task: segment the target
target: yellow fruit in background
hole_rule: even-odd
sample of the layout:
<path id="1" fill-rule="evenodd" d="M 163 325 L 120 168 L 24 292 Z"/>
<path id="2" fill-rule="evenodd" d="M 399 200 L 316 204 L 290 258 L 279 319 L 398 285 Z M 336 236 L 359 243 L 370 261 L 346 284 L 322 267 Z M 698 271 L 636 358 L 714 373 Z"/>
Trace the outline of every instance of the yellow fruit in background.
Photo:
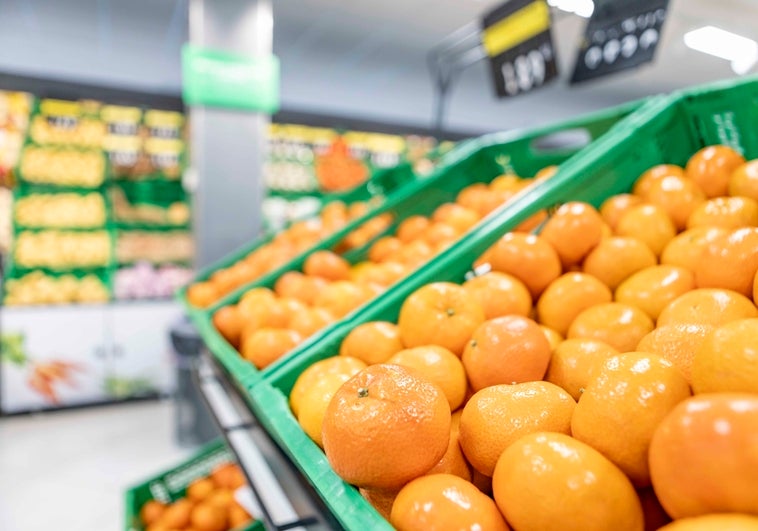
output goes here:
<path id="1" fill-rule="evenodd" d="M 694 393 L 734 392 L 749 392 L 758 394 L 758 318 L 753 318 L 729 322 L 714 330 L 706 336 L 695 353 L 692 366 L 692 384 Z"/>
<path id="2" fill-rule="evenodd" d="M 695 288 L 695 278 L 692 272 L 679 266 L 663 265 L 656 265 L 644 269 L 633 274 L 617 287 L 614 298 L 618 302 L 631 305 L 641 309 L 654 321 L 658 318 L 659 314 L 669 303 L 685 293 Z"/>
<path id="3" fill-rule="evenodd" d="M 584 389 L 595 373 L 603 364 L 606 359 L 620 353 L 616 349 L 601 341 L 582 338 L 566 339 L 554 349 L 546 375 L 545 380 L 559 386 L 569 393 L 575 400 L 579 400 Z"/>

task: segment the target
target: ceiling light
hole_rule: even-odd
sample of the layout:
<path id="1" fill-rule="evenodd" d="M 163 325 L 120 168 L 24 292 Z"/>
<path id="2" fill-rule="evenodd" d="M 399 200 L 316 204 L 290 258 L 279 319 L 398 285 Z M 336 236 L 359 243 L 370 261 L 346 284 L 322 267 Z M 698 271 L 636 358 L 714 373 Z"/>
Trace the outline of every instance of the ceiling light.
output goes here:
<path id="1" fill-rule="evenodd" d="M 684 42 L 689 48 L 730 61 L 733 71 L 738 74 L 743 74 L 749 71 L 758 61 L 758 43 L 753 40 L 713 26 L 706 26 L 689 32 L 684 35 Z"/>
<path id="2" fill-rule="evenodd" d="M 551 6 L 561 10 L 573 13 L 584 18 L 589 18 L 592 14 L 594 10 L 594 5 L 593 0 L 547 0 L 547 3 Z"/>

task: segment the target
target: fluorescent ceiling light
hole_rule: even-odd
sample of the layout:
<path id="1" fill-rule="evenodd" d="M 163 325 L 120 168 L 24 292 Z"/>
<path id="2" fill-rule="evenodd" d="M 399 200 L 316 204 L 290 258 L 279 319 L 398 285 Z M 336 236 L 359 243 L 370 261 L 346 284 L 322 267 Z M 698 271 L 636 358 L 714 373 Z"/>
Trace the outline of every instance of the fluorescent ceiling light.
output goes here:
<path id="1" fill-rule="evenodd" d="M 689 32 L 684 35 L 684 42 L 689 48 L 730 61 L 733 71 L 738 74 L 743 74 L 749 71 L 758 61 L 758 43 L 753 40 L 713 26 L 706 26 Z"/>
<path id="2" fill-rule="evenodd" d="M 573 13 L 584 18 L 589 18 L 592 14 L 594 10 L 594 5 L 593 0 L 547 0 L 547 2 L 550 6 L 555 7 L 561 10 Z"/>

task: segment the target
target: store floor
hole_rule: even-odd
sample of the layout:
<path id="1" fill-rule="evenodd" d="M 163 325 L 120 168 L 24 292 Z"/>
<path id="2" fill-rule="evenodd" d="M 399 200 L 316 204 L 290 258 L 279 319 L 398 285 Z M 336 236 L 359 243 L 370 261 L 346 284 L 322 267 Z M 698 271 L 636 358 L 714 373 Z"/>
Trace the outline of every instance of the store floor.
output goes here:
<path id="1" fill-rule="evenodd" d="M 136 403 L 106 407 L 0 419 L 0 531 L 47 531 L 55 529 L 77 531 L 123 531 L 123 502 L 126 488 L 182 461 L 193 450 L 179 447 L 174 440 L 173 405 L 170 401 Z"/>

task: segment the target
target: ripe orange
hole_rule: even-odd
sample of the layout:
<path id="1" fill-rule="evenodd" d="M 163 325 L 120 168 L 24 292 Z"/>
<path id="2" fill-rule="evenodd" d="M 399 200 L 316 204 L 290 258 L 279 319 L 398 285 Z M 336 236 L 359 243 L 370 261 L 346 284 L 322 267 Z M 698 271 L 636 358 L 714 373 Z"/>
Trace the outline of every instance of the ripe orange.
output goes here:
<path id="1" fill-rule="evenodd" d="M 758 453 L 756 449 L 756 427 L 758 423 L 758 396 L 739 392 L 697 395 L 681 403 L 660 423 L 653 436 L 649 454 L 650 471 L 654 488 L 663 507 L 675 519 L 714 513 L 738 512 L 758 514 Z"/>
<path id="2" fill-rule="evenodd" d="M 667 244 L 661 255 L 661 264 L 675 265 L 686 268 L 694 273 L 701 256 L 708 244 L 719 236 L 728 232 L 726 230 L 718 227 L 698 227 L 692 229 L 686 230 L 680 233 Z"/>
<path id="3" fill-rule="evenodd" d="M 379 321 L 374 322 L 368 322 L 357 326 L 350 331 L 343 341 L 340 348 L 340 355 L 358 358 L 370 365 L 385 362 L 395 354 L 404 348 L 398 327 L 394 323 Z"/>
<path id="4" fill-rule="evenodd" d="M 232 305 L 223 307 L 216 311 L 213 316 L 213 323 L 216 328 L 229 343 L 236 348 L 238 348 L 245 323 L 243 318 L 237 307 Z"/>
<path id="5" fill-rule="evenodd" d="M 187 498 L 182 498 L 169 505 L 168 505 L 159 522 L 165 525 L 166 528 L 170 529 L 175 528 L 180 529 L 189 525 L 192 510 L 194 503 Z"/>
<path id="6" fill-rule="evenodd" d="M 272 301 L 254 306 L 244 306 L 240 303 L 238 307 L 244 319 L 244 323 L 241 335 L 240 343 L 243 344 L 248 336 L 259 329 L 266 328 L 285 328 L 287 327 L 291 317 L 288 310 L 288 305 L 281 303 L 282 299 L 277 298 Z"/>
<path id="7" fill-rule="evenodd" d="M 483 275 L 472 278 L 464 283 L 463 287 L 477 299 L 484 311 L 487 319 L 513 314 L 525 316 L 529 315 L 532 307 L 532 295 L 522 281 L 511 275 L 495 271 L 491 271 Z"/>
<path id="8" fill-rule="evenodd" d="M 437 474 L 451 474 L 459 477 L 467 481 L 471 481 L 471 471 L 468 463 L 465 458 L 459 443 L 459 433 L 460 417 L 462 413 L 462 408 L 452 413 L 451 420 L 451 427 L 450 438 L 447 451 L 436 465 L 428 471 L 426 475 Z"/>
<path id="9" fill-rule="evenodd" d="M 303 265 L 303 272 L 309 276 L 320 277 L 331 281 L 346 280 L 350 277 L 350 263 L 340 256 L 330 251 L 321 250 L 314 252 L 307 257 Z"/>
<path id="10" fill-rule="evenodd" d="M 307 368 L 299 375 L 292 388 L 289 398 L 289 405 L 296 418 L 299 414 L 301 405 L 305 396 L 311 388 L 317 385 L 320 380 L 326 376 L 333 375 L 348 375 L 345 381 L 367 366 L 366 363 L 359 359 L 345 356 L 335 356 L 322 360 L 318 361 Z"/>
<path id="11" fill-rule="evenodd" d="M 465 207 L 459 204 L 451 203 L 445 203 L 436 209 L 432 217 L 432 221 L 443 223 L 455 229 L 458 235 L 466 232 L 479 222 L 480 217 L 474 210 Z"/>
<path id="12" fill-rule="evenodd" d="M 296 332 L 292 330 L 267 328 L 260 328 L 244 338 L 241 347 L 241 353 L 244 358 L 251 362 L 259 369 L 263 369 L 286 354 L 297 346 L 302 341 L 302 337 Z"/>
<path id="13" fill-rule="evenodd" d="M 393 257 L 393 260 L 410 267 L 414 269 L 426 263 L 434 254 L 434 249 L 427 243 L 421 239 L 417 239 L 407 244 Z"/>
<path id="14" fill-rule="evenodd" d="M 246 320 L 261 314 L 261 308 L 265 309 L 276 302 L 277 298 L 273 291 L 267 288 L 260 287 L 249 290 L 243 295 L 238 303 L 238 307 L 239 311 Z"/>
<path id="15" fill-rule="evenodd" d="M 335 319 L 331 313 L 322 308 L 306 308 L 293 315 L 288 324 L 288 328 L 297 332 L 305 339 L 333 323 Z"/>
<path id="16" fill-rule="evenodd" d="M 706 197 L 697 183 L 683 176 L 667 176 L 651 182 L 649 187 L 643 198 L 646 202 L 657 205 L 663 208 L 669 216 L 678 230 L 684 229 L 691 214 L 695 208 L 706 201 Z"/>
<path id="17" fill-rule="evenodd" d="M 482 474 L 492 476 L 498 459 L 505 449 L 525 435 L 540 431 L 551 431 L 569 434 L 571 419 L 576 404 L 569 394 L 556 385 L 542 381 L 535 381 L 511 385 L 503 384 L 485 388 L 475 393 L 469 400 L 463 410 L 460 422 L 460 443 L 465 456 L 471 465 Z"/>
<path id="18" fill-rule="evenodd" d="M 368 255 L 369 260 L 373 262 L 380 263 L 389 259 L 394 255 L 399 252 L 403 245 L 403 243 L 397 238 L 393 236 L 384 236 L 373 243 L 369 250 Z"/>
<path id="19" fill-rule="evenodd" d="M 439 245 L 453 242 L 458 239 L 459 233 L 455 228 L 443 222 L 433 222 L 422 234 L 422 238 L 430 247 L 434 248 Z"/>
<path id="20" fill-rule="evenodd" d="M 534 177 L 535 181 L 545 180 L 550 178 L 554 176 L 559 170 L 559 166 L 555 165 L 551 165 L 543 168 L 536 173 Z"/>
<path id="21" fill-rule="evenodd" d="M 459 192 L 456 198 L 456 203 L 473 211 L 478 214 L 486 201 L 486 197 L 489 193 L 489 187 L 484 183 L 475 183 L 466 187 Z"/>
<path id="22" fill-rule="evenodd" d="M 398 320 L 398 325 L 402 342 L 408 348 L 433 344 L 441 346 L 460 356 L 474 331 L 485 319 L 484 311 L 474 296 L 461 286 L 446 282 L 438 282 L 425 285 L 414 292 L 402 304 Z"/>
<path id="23" fill-rule="evenodd" d="M 214 483 L 210 478 L 204 477 L 195 480 L 187 486 L 186 497 L 195 502 L 200 502 L 212 494 L 215 489 Z"/>
<path id="24" fill-rule="evenodd" d="M 593 306 L 580 313 L 572 323 L 567 334 L 567 338 L 587 338 L 600 340 L 622 352 L 632 352 L 643 336 L 653 330 L 654 326 L 653 322 L 647 314 L 635 306 L 619 303 L 607 303 Z"/>
<path id="25" fill-rule="evenodd" d="M 327 310 L 339 320 L 360 306 L 369 299 L 369 294 L 359 285 L 353 282 L 347 281 L 337 281 L 326 285 L 314 299 L 313 305 Z"/>
<path id="26" fill-rule="evenodd" d="M 478 327 L 473 334 L 462 355 L 462 360 L 472 388 L 476 391 L 496 384 L 511 384 L 538 380 L 542 380 L 550 360 L 551 352 L 550 345 L 543 331 L 537 323 L 526 317 L 511 315 L 488 320 Z"/>
<path id="27" fill-rule="evenodd" d="M 546 375 L 545 380 L 559 386 L 569 393 L 575 400 L 579 400 L 590 379 L 607 358 L 619 354 L 619 351 L 602 341 L 578 338 L 565 340 L 553 351 Z"/>
<path id="28" fill-rule="evenodd" d="M 670 362 L 654 354 L 632 352 L 608 358 L 589 382 L 579 401 L 572 417 L 571 430 L 572 436 L 596 449 L 620 468 L 637 487 L 650 485 L 650 475 L 648 465 L 648 450 L 654 430 L 662 420 L 678 403 L 691 396 L 689 385 L 679 370 Z"/>
<path id="29" fill-rule="evenodd" d="M 224 531 L 228 529 L 228 517 L 227 513 L 223 508 L 206 503 L 200 503 L 193 508 L 191 514 L 191 524 L 193 528 L 205 531 Z"/>
<path id="30" fill-rule="evenodd" d="M 705 324 L 713 326 L 718 326 L 734 320 L 746 318 L 758 317 L 758 309 L 748 298 L 741 294 L 730 290 L 706 288 L 699 288 L 686 293 L 670 303 L 660 314 L 657 323 L 659 327 L 668 324 Z"/>
<path id="31" fill-rule="evenodd" d="M 733 321 L 718 328 L 706 336 L 694 356 L 692 368 L 692 385 L 695 393 L 725 392 L 743 392 L 758 393 L 758 318 Z"/>
<path id="32" fill-rule="evenodd" d="M 564 434 L 539 432 L 522 437 L 507 448 L 498 460 L 493 479 L 494 498 L 500 510 L 514 529 L 525 530 L 600 531 L 643 531 L 644 526 L 641 506 L 633 486 L 620 470 L 601 454 L 589 446 Z M 549 496 L 545 493 L 561 493 L 557 496 Z"/>
<path id="33" fill-rule="evenodd" d="M 440 531 L 446 529 L 474 529 L 498 531 L 506 531 L 510 529 L 493 500 L 481 492 L 469 482 L 456 476 L 448 474 L 435 474 L 417 478 L 404 487 L 397 496 L 393 505 L 390 520 L 393 526 L 399 531 L 410 531 L 419 530 Z"/>
<path id="34" fill-rule="evenodd" d="M 213 283 L 206 281 L 201 281 L 190 285 L 187 290 L 187 297 L 189 302 L 194 306 L 200 308 L 205 308 L 211 305 L 222 296 L 218 291 Z"/>
<path id="35" fill-rule="evenodd" d="M 722 145 L 716 145 L 703 148 L 693 155 L 688 161 L 685 169 L 687 177 L 693 180 L 700 186 L 708 197 L 723 196 L 727 194 L 729 181 L 733 171 L 745 162 L 744 157 L 730 147 Z"/>
<path id="36" fill-rule="evenodd" d="M 576 316 L 589 307 L 598 304 L 611 302 L 613 298 L 611 290 L 601 281 L 589 274 L 574 272 L 565 274 L 555 280 L 544 290 L 537 303 L 536 308 L 538 321 L 554 329 L 560 334 L 565 335 Z"/>
<path id="37" fill-rule="evenodd" d="M 540 234 L 546 241 L 552 245 L 557 252 L 564 267 L 570 266 L 578 263 L 601 241 L 603 220 L 597 210 L 590 204 L 578 202 L 569 202 L 558 208 L 545 224 Z"/>
<path id="38" fill-rule="evenodd" d="M 650 248 L 656 256 L 660 256 L 664 248 L 676 235 L 676 228 L 671 219 L 662 207 L 650 204 L 641 204 L 630 209 L 619 219 L 616 229 L 616 235 L 634 237 L 640 240 Z"/>
<path id="39" fill-rule="evenodd" d="M 692 380 L 692 364 L 696 352 L 706 337 L 714 328 L 709 325 L 697 324 L 668 324 L 659 326 L 641 339 L 637 346 L 636 351 L 646 352 L 658 355 L 674 364 L 690 384 Z"/>
<path id="40" fill-rule="evenodd" d="M 232 529 L 236 529 L 243 528 L 251 523 L 253 519 L 242 506 L 235 502 L 229 507 L 229 527 Z"/>
<path id="41" fill-rule="evenodd" d="M 457 356 L 445 348 L 434 345 L 429 345 L 399 351 L 388 359 L 387 363 L 395 364 L 416 370 L 419 374 L 438 386 L 443 392 L 450 406 L 451 411 L 456 410 L 463 402 L 467 389 L 467 379 L 463 364 Z"/>
<path id="42" fill-rule="evenodd" d="M 423 233 L 429 226 L 432 222 L 427 218 L 420 215 L 415 215 L 407 218 L 399 224 L 396 233 L 396 237 L 403 243 L 409 243 L 421 237 Z"/>
<path id="43" fill-rule="evenodd" d="M 656 265 L 644 269 L 632 275 L 617 287 L 614 298 L 618 302 L 635 306 L 643 310 L 655 321 L 661 312 L 669 303 L 685 293 L 695 288 L 695 279 L 693 273 L 683 267 L 668 265 Z"/>
<path id="44" fill-rule="evenodd" d="M 160 519 L 166 509 L 166 505 L 164 503 L 154 500 L 149 500 L 141 507 L 139 515 L 142 522 L 145 526 L 149 526 Z"/>
<path id="45" fill-rule="evenodd" d="M 684 177 L 685 173 L 684 169 L 679 166 L 671 164 L 659 164 L 645 171 L 637 180 L 633 188 L 633 193 L 638 196 L 644 197 L 648 192 L 653 183 L 665 177 L 673 176 Z"/>
<path id="46" fill-rule="evenodd" d="M 705 288 L 711 287 L 729 289 L 740 293 L 748 297 L 752 296 L 753 290 L 753 280 L 758 270 L 758 227 L 751 227 L 736 230 L 715 238 L 707 245 L 699 260 L 695 270 L 695 279 L 698 287 Z"/>
<path id="47" fill-rule="evenodd" d="M 687 229 L 701 226 L 718 227 L 729 229 L 736 229 L 744 227 L 753 227 L 758 225 L 758 200 L 737 196 L 733 197 L 716 197 L 701 204 L 694 209 L 687 221 Z"/>
<path id="48" fill-rule="evenodd" d="M 524 186 L 523 180 L 517 175 L 511 173 L 507 173 L 494 178 L 489 185 L 490 190 L 512 192 L 517 192 L 523 188 Z"/>
<path id="49" fill-rule="evenodd" d="M 696 517 L 679 519 L 661 528 L 660 531 L 758 531 L 758 517 L 753 515 L 728 513 L 729 514 L 712 514 Z"/>
<path id="50" fill-rule="evenodd" d="M 636 272 L 656 264 L 657 262 L 656 256 L 647 245 L 637 238 L 613 236 L 602 240 L 585 258 L 582 268 L 583 272 L 595 277 L 608 286 L 611 290 L 615 290 L 620 283 Z"/>
<path id="51" fill-rule="evenodd" d="M 324 418 L 322 434 L 326 457 L 336 473 L 346 481 L 360 487 L 383 489 L 396 489 L 425 473 L 437 463 L 447 450 L 450 434 L 451 415 L 448 403 L 440 388 L 399 365 L 379 364 L 364 369 L 340 387 L 329 404 Z"/>
<path id="52" fill-rule="evenodd" d="M 604 221 L 614 232 L 620 218 L 630 209 L 643 203 L 642 198 L 637 195 L 627 194 L 617 194 L 605 200 L 602 204 L 599 211 Z"/>
<path id="53" fill-rule="evenodd" d="M 488 257 L 492 270 L 510 274 L 522 281 L 530 291 L 534 298 L 538 297 L 548 284 L 560 276 L 562 269 L 560 259 L 555 249 L 544 239 L 539 236 L 528 234 L 509 232 L 502 236 L 491 249 Z"/>
<path id="54" fill-rule="evenodd" d="M 758 158 L 744 164 L 736 168 L 733 172 L 730 178 L 728 188 L 728 194 L 731 196 L 738 196 L 747 197 L 758 200 Z"/>

